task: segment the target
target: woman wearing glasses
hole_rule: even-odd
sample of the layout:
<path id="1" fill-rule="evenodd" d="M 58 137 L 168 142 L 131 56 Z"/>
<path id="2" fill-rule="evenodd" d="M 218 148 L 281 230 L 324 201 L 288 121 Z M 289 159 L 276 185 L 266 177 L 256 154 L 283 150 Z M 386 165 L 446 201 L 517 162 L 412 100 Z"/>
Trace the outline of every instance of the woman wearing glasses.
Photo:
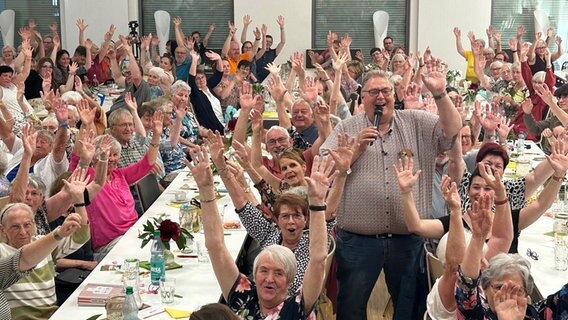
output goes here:
<path id="1" fill-rule="evenodd" d="M 25 81 L 25 98 L 29 100 L 31 99 L 40 98 L 41 96 L 40 92 L 47 94 L 48 91 L 53 90 L 53 91 L 57 90 L 57 85 L 53 73 L 54 65 L 53 61 L 49 58 L 43 57 L 37 62 L 35 70 L 30 70 L 30 74 Z"/>

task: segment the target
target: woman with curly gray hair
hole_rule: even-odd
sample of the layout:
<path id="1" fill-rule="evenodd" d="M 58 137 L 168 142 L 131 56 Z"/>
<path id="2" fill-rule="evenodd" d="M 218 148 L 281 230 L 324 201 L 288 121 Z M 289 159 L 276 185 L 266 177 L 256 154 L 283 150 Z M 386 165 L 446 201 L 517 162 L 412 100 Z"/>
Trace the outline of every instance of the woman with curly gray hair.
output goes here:
<path id="1" fill-rule="evenodd" d="M 531 275 L 529 262 L 518 254 L 511 254 L 501 253 L 493 257 L 485 270 L 480 272 L 481 264 L 483 257 L 483 245 L 492 225 L 490 212 L 493 202 L 489 196 L 483 195 L 475 202 L 470 213 L 471 221 L 472 238 L 467 249 L 462 263 L 458 269 L 458 277 L 455 294 L 457 307 L 457 319 L 490 319 L 494 320 L 517 319 L 564 319 L 568 311 L 568 283 L 558 292 L 537 303 L 528 304 L 528 299 L 534 287 L 534 283 Z"/>

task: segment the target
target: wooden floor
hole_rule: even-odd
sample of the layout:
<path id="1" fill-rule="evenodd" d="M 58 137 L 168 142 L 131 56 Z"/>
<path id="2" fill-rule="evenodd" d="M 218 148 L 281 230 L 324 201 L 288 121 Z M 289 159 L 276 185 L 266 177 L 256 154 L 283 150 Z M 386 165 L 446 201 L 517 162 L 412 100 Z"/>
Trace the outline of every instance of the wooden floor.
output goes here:
<path id="1" fill-rule="evenodd" d="M 368 302 L 367 311 L 367 316 L 368 320 L 391 320 L 393 316 L 393 308 L 392 301 L 390 298 L 386 284 L 384 274 L 382 271 L 378 280 L 372 292 Z"/>

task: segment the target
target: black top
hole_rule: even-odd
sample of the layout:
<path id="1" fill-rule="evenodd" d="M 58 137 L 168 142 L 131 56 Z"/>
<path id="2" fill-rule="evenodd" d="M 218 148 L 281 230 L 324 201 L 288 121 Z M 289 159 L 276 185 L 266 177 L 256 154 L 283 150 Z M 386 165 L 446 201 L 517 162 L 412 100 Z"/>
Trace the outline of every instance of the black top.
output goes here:
<path id="1" fill-rule="evenodd" d="M 191 88 L 190 98 L 199 124 L 204 127 L 213 131 L 219 131 L 222 136 L 224 133 L 224 126 L 219 121 L 207 96 L 197 86 L 195 80 L 195 76 L 189 75 L 188 83 Z M 215 70 L 214 74 L 207 79 L 207 86 L 212 94 L 215 95 L 213 92 L 213 88 L 217 86 L 222 79 L 223 73 Z"/>

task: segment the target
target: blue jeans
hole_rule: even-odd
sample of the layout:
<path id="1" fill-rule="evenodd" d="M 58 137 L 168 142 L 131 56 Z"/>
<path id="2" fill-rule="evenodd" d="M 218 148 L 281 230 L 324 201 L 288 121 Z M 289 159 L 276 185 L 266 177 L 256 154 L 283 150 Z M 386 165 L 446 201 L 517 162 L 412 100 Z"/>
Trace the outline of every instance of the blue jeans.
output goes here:
<path id="1" fill-rule="evenodd" d="M 395 235 L 391 237 L 371 237 L 356 234 L 339 229 L 336 241 L 337 278 L 339 285 L 337 308 L 337 320 L 367 320 L 366 312 L 368 300 L 377 280 L 381 270 L 385 268 L 386 283 L 395 307 L 394 319 L 408 320 L 417 317 L 413 314 L 413 310 L 420 302 L 415 299 L 417 289 L 418 277 L 424 257 L 423 246 L 424 241 L 421 237 L 414 235 Z"/>

